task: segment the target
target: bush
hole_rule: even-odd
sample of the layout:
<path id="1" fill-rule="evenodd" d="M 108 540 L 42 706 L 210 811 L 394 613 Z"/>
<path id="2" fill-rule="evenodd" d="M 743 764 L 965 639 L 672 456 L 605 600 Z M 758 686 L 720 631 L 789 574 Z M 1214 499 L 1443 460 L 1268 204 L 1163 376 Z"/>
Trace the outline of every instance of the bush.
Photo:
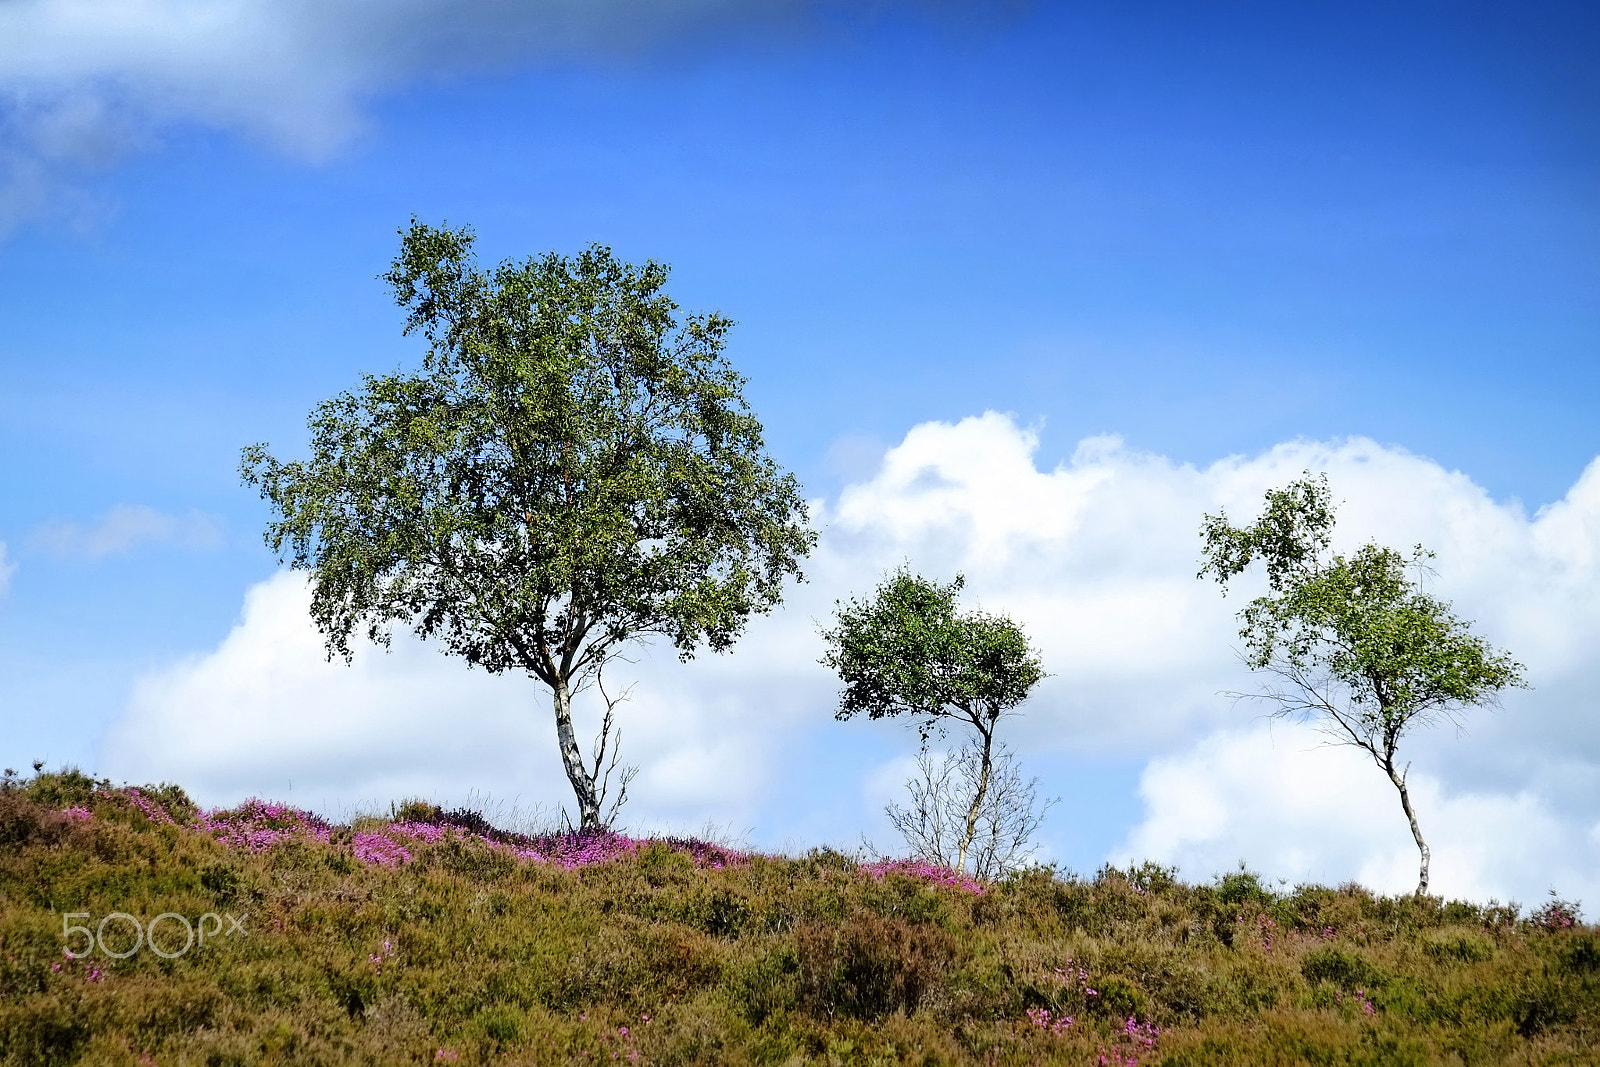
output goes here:
<path id="1" fill-rule="evenodd" d="M 859 915 L 841 925 L 812 923 L 798 930 L 799 998 L 803 1008 L 819 1019 L 831 1019 L 837 1016 L 873 1022 L 897 1011 L 909 1015 L 915 1012 L 928 992 L 937 986 L 956 955 L 949 935 L 939 928 L 869 915 Z"/>
<path id="2" fill-rule="evenodd" d="M 1311 950 L 1301 961 L 1301 972 L 1308 983 L 1326 982 L 1344 991 L 1380 988 L 1387 980 L 1387 975 L 1353 950 L 1330 946 Z"/>
<path id="3" fill-rule="evenodd" d="M 1458 931 L 1431 936 L 1423 942 L 1424 951 L 1435 958 L 1443 960 L 1456 960 L 1469 963 L 1485 962 L 1493 957 L 1494 949 L 1488 940 L 1477 934 Z"/>
<path id="4" fill-rule="evenodd" d="M 1553 888 L 1550 892 L 1550 899 L 1542 908 L 1530 915 L 1528 922 L 1532 927 L 1547 932 L 1565 932 L 1580 926 L 1580 906 L 1578 902 L 1568 901 L 1558 898 Z"/>
<path id="5" fill-rule="evenodd" d="M 612 835 L 519 837 L 457 813 L 408 806 L 408 820 L 364 819 L 351 828 L 262 801 L 184 819 L 183 796 L 155 789 L 123 790 L 67 773 L 0 785 L 0 1064 L 437 1063 L 477 1064 L 648 1063 L 1067 1063 L 1320 1064 L 1600 1062 L 1600 929 L 1515 920 L 1515 906 L 1380 897 L 1356 885 L 1273 894 L 1244 869 L 1198 887 L 1155 865 L 1103 870 L 1089 881 L 1041 868 L 975 886 L 909 865 L 866 867 L 831 849 L 794 859 L 743 855 L 707 842 Z M 145 951 L 126 959 L 62 957 L 62 915 L 124 911 L 145 923 L 161 913 L 248 915 L 248 937 L 220 938 L 170 961 Z M 168 924 L 159 943 L 172 949 L 183 932 Z"/>

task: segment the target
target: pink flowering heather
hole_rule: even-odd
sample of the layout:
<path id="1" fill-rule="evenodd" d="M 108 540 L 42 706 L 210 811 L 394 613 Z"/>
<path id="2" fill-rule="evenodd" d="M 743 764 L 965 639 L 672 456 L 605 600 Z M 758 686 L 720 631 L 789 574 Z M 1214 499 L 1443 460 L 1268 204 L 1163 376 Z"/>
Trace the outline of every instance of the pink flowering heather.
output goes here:
<path id="1" fill-rule="evenodd" d="M 398 835 L 417 839 L 430 844 L 436 843 L 448 835 L 460 833 L 453 827 L 422 822 L 410 821 L 399 821 L 390 824 L 383 832 L 391 835 Z"/>
<path id="2" fill-rule="evenodd" d="M 352 852 L 357 859 L 366 864 L 388 867 L 411 861 L 411 852 L 384 832 L 363 832 L 354 834 L 352 840 Z"/>
<path id="3" fill-rule="evenodd" d="M 1260 914 L 1254 920 L 1255 932 L 1259 939 L 1264 951 L 1271 953 L 1277 940 L 1282 933 L 1278 923 L 1264 914 Z M 1246 919 L 1243 915 L 1236 917 L 1236 924 L 1246 924 Z"/>
<path id="4" fill-rule="evenodd" d="M 480 842 L 522 860 L 574 869 L 617 860 L 637 853 L 649 841 L 614 832 L 551 834 L 533 838 L 494 830 L 482 832 L 447 819 L 443 822 L 404 820 L 351 834 L 351 851 L 357 860 L 369 866 L 391 867 L 412 861 L 417 845 L 435 845 L 447 839 Z M 297 808 L 251 799 L 233 810 L 216 810 L 202 815 L 195 826 L 214 835 L 227 847 L 252 852 L 265 852 L 280 843 L 301 836 L 328 843 L 332 829 L 323 819 Z M 666 846 L 688 854 L 700 868 L 713 869 L 742 865 L 750 860 L 746 854 L 692 838 L 663 838 Z M 164 817 L 165 813 L 145 800 L 145 804 Z"/>
<path id="5" fill-rule="evenodd" d="M 1146 1054 L 1155 1055 L 1157 1042 L 1162 1032 L 1161 1028 L 1147 1022 L 1140 1022 L 1136 1016 L 1130 1016 L 1118 1036 L 1123 1045 L 1110 1049 L 1100 1048 L 1098 1064 L 1104 1067 L 1140 1067 Z"/>
<path id="6" fill-rule="evenodd" d="M 663 843 L 676 850 L 688 853 L 699 868 L 718 870 L 727 867 L 742 867 L 750 861 L 749 854 L 740 852 L 694 838 L 669 837 L 662 839 Z"/>
<path id="7" fill-rule="evenodd" d="M 921 860 L 884 860 L 875 863 L 864 865 L 860 868 L 870 876 L 880 881 L 889 874 L 898 874 L 932 884 L 942 885 L 979 895 L 985 892 L 984 885 L 964 872 Z"/>
<path id="8" fill-rule="evenodd" d="M 622 834 L 602 831 L 588 834 L 577 833 L 553 835 L 532 840 L 526 847 L 512 849 L 519 858 L 572 869 L 613 861 L 636 853 L 645 842 Z"/>
<path id="9" fill-rule="evenodd" d="M 369 954 L 368 959 L 373 965 L 377 973 L 382 973 L 383 964 L 395 956 L 391 941 L 385 940 L 379 953 Z"/>
<path id="10" fill-rule="evenodd" d="M 365 864 L 388 867 L 408 862 L 412 859 L 412 850 L 406 847 L 405 841 L 436 844 L 448 836 L 482 840 L 481 835 L 465 833 L 452 826 L 407 820 L 394 822 L 375 831 L 356 832 L 352 837 L 352 852 L 357 859 Z"/>
<path id="11" fill-rule="evenodd" d="M 1376 1017 L 1377 1009 L 1363 989 L 1356 989 L 1352 999 L 1358 1008 L 1369 1017 Z M 1344 993 L 1338 990 L 1335 994 L 1335 1004 L 1344 1004 Z"/>
<path id="12" fill-rule="evenodd" d="M 391 866 L 410 861 L 413 852 L 403 842 L 435 844 L 448 837 L 481 842 L 493 848 L 508 851 L 519 860 L 551 864 L 571 869 L 611 861 L 636 852 L 643 842 L 623 835 L 610 833 L 554 835 L 542 838 L 519 838 L 503 840 L 464 830 L 454 826 L 412 821 L 391 823 L 379 830 L 354 834 L 351 847 L 357 859 L 369 865 Z"/>
<path id="13" fill-rule="evenodd" d="M 1091 987 L 1089 972 L 1070 957 L 1065 960 L 1065 966 L 1053 968 L 1053 974 L 1061 981 L 1075 984 L 1084 997 L 1093 997 L 1098 996 L 1098 991 Z"/>
<path id="14" fill-rule="evenodd" d="M 358 834 L 357 856 L 365 862 L 389 865 L 409 859 L 411 853 L 394 839 L 406 839 L 434 844 L 448 837 L 481 842 L 492 848 L 507 851 L 518 859 L 574 869 L 610 862 L 635 854 L 649 841 L 614 832 L 570 833 L 528 837 L 497 832 L 486 834 L 468 830 L 456 825 L 402 820 L 371 834 Z M 700 868 L 716 869 L 748 863 L 747 855 L 696 839 L 671 837 L 661 841 L 669 847 L 688 854 Z M 392 847 L 380 844 L 381 838 L 393 842 Z"/>
<path id="15" fill-rule="evenodd" d="M 1036 1007 L 1027 1010 L 1026 1017 L 1034 1026 L 1049 1033 L 1058 1034 L 1073 1026 L 1075 1021 L 1073 1017 L 1062 1015 L 1052 1015 L 1051 1010 L 1041 1007 Z"/>
<path id="16" fill-rule="evenodd" d="M 1550 890 L 1551 899 L 1541 908 L 1530 915 L 1529 923 L 1536 928 L 1549 932 L 1568 930 L 1580 925 L 1579 903 L 1558 899 L 1554 890 Z"/>
<path id="17" fill-rule="evenodd" d="M 79 805 L 75 805 L 64 810 L 63 814 L 69 818 L 78 821 L 89 820 L 92 816 L 92 812 L 86 807 Z"/>
<path id="18" fill-rule="evenodd" d="M 122 795 L 132 807 L 140 812 L 153 823 L 160 825 L 175 825 L 175 821 L 161 804 L 145 796 L 138 788 L 130 787 L 121 791 Z"/>
<path id="19" fill-rule="evenodd" d="M 267 802 L 252 798 L 236 808 L 228 810 L 217 809 L 202 815 L 196 824 L 199 829 L 214 834 L 226 847 L 251 852 L 264 852 L 281 843 L 297 837 L 308 837 L 327 844 L 330 837 L 330 826 L 317 816 L 293 807 Z"/>

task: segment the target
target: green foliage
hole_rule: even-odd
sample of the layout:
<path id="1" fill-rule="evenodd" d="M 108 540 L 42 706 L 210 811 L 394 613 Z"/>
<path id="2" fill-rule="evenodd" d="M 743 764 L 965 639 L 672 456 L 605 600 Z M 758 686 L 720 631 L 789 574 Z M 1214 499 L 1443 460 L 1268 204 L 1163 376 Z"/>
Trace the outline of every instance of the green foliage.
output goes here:
<path id="1" fill-rule="evenodd" d="M 1525 684 L 1521 664 L 1481 639 L 1441 601 L 1425 592 L 1413 574 L 1433 556 L 1419 545 L 1409 555 L 1369 542 L 1349 556 L 1330 552 L 1334 515 L 1326 477 L 1306 477 L 1283 489 L 1266 492 L 1266 508 L 1252 525 L 1237 528 L 1223 515 L 1206 515 L 1203 523 L 1204 563 L 1199 576 L 1211 576 L 1224 586 L 1259 560 L 1265 567 L 1269 592 L 1253 599 L 1239 614 L 1247 664 L 1280 680 L 1265 692 L 1282 715 L 1318 722 L 1338 742 L 1364 749 L 1397 788 L 1422 858 L 1418 894 L 1427 892 L 1429 855 L 1406 790 L 1406 768 L 1396 762 L 1397 745 L 1410 727 L 1445 720 L 1458 724 L 1464 708 L 1493 702 L 1501 689 Z"/>
<path id="2" fill-rule="evenodd" d="M 872 719 L 908 715 L 915 719 L 924 740 L 953 715 L 976 724 L 991 724 L 1006 711 L 1025 701 L 1043 674 L 1039 659 L 1019 627 L 1004 616 L 958 610 L 956 598 L 965 581 L 960 575 L 944 586 L 902 569 L 887 576 L 870 600 L 855 599 L 837 606 L 835 625 L 822 631 L 829 649 L 821 662 L 837 671 L 843 684 L 837 718 L 843 721 L 863 713 Z"/>
<path id="3" fill-rule="evenodd" d="M 1238 870 L 1218 877 L 1215 895 L 1221 904 L 1235 908 L 1246 906 L 1259 910 L 1268 908 L 1276 902 L 1274 896 L 1260 884 L 1258 875 L 1242 867 Z"/>
<path id="4" fill-rule="evenodd" d="M 800 978 L 799 1003 L 812 1014 L 829 1020 L 836 1016 L 873 1022 L 895 1012 L 914 1014 L 925 996 L 935 988 L 955 956 L 955 945 L 941 928 L 868 914 L 839 923 L 808 923 L 795 934 Z"/>
<path id="5" fill-rule="evenodd" d="M 835 625 L 821 632 L 828 647 L 822 662 L 836 670 L 843 684 L 837 718 L 842 721 L 863 713 L 872 719 L 907 715 L 915 722 L 923 744 L 954 719 L 970 726 L 977 736 L 938 768 L 924 753 L 919 776 L 908 782 L 912 804 L 907 810 L 891 804 L 886 812 L 917 858 L 960 869 L 969 865 L 985 878 L 1001 874 L 1033 853 L 1028 841 L 1043 815 L 1035 811 L 1035 783 L 1023 780 L 1003 748 L 996 752 L 994 731 L 999 717 L 1025 700 L 1043 675 L 1039 657 L 1020 628 L 1005 616 L 957 610 L 956 598 L 965 581 L 959 573 L 950 585 L 940 585 L 902 568 L 887 576 L 870 599 L 836 604 Z"/>
<path id="6" fill-rule="evenodd" d="M 1270 592 L 1249 602 L 1240 615 L 1249 666 L 1273 670 L 1299 685 L 1301 692 L 1289 709 L 1332 715 L 1344 736 L 1370 751 L 1382 751 L 1385 739 L 1417 721 L 1484 701 L 1503 688 L 1522 683 L 1522 666 L 1478 637 L 1440 601 L 1425 593 L 1408 572 L 1433 556 L 1419 546 L 1409 556 L 1369 542 L 1351 556 L 1327 553 L 1333 518 L 1326 478 L 1300 480 L 1283 490 L 1268 491 L 1266 509 L 1253 525 L 1239 529 L 1220 516 L 1207 516 L 1202 529 L 1206 560 L 1202 572 L 1224 585 L 1258 560 L 1265 564 Z"/>
<path id="7" fill-rule="evenodd" d="M 468 869 L 458 842 L 414 843 L 411 861 L 388 867 L 349 863 L 347 830 L 258 852 L 230 852 L 203 831 L 137 817 L 122 790 L 90 790 L 88 820 L 34 802 L 19 785 L 0 790 L 0 809 L 14 832 L 0 848 L 0 1065 L 185 1063 L 556 1064 L 619 1061 L 652 1064 L 1092 1063 L 1189 1064 L 1465 1064 L 1593 1062 L 1600 1056 L 1600 933 L 1580 923 L 1555 929 L 1499 921 L 1506 908 L 1312 885 L 1275 895 L 1246 870 L 1193 886 L 1155 864 L 1103 870 L 1090 881 L 1035 867 L 973 893 L 894 874 L 880 879 L 830 849 L 799 858 L 753 856 L 717 870 L 694 865 L 684 848 L 659 841 L 615 861 L 572 870 L 526 862 Z M 248 936 L 217 940 L 170 961 L 143 951 L 125 960 L 62 957 L 62 914 L 120 910 L 147 920 L 160 913 L 247 912 Z"/>
<path id="8" fill-rule="evenodd" d="M 1458 960 L 1470 963 L 1483 962 L 1493 958 L 1494 946 L 1485 938 L 1475 933 L 1457 930 L 1428 938 L 1422 945 L 1425 952 L 1441 960 Z"/>
<path id="9" fill-rule="evenodd" d="M 366 377 L 361 388 L 320 403 L 311 416 L 311 458 L 280 462 L 261 444 L 244 449 L 240 472 L 277 511 L 265 534 L 270 547 L 313 576 L 312 613 L 330 653 L 350 657 L 352 634 L 385 644 L 397 624 L 490 671 L 523 670 L 552 687 L 560 746 L 587 829 L 599 824 L 598 767 L 584 768 L 567 709 L 569 695 L 631 640 L 661 635 L 687 659 L 701 645 L 728 650 L 751 616 L 772 609 L 813 544 L 799 485 L 766 454 L 761 426 L 743 398 L 743 380 L 721 355 L 731 321 L 717 314 L 682 316 L 665 291 L 667 268 L 654 262 L 631 266 L 597 245 L 572 258 L 552 254 L 483 271 L 475 262 L 471 230 L 436 229 L 413 220 L 386 280 L 428 348 L 419 372 Z"/>
<path id="10" fill-rule="evenodd" d="M 98 781 L 69 766 L 58 772 L 41 771 L 18 787 L 31 802 L 44 807 L 61 810 L 74 806 L 83 806 L 90 803 L 97 788 L 110 788 L 111 782 L 103 779 Z"/>
<path id="11" fill-rule="evenodd" d="M 1387 977 L 1381 970 L 1370 963 L 1357 951 L 1335 946 L 1326 946 L 1309 951 L 1301 960 L 1301 973 L 1309 983 L 1327 982 L 1344 991 L 1353 991 L 1357 989 L 1375 989 L 1387 982 Z"/>

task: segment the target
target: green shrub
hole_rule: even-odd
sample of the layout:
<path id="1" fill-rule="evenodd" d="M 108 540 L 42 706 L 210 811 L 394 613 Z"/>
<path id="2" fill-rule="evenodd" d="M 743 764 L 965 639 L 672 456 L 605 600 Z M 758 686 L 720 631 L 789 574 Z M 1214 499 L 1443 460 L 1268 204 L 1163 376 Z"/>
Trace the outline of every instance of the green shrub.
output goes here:
<path id="1" fill-rule="evenodd" d="M 1475 933 L 1455 931 L 1431 935 L 1423 941 L 1423 950 L 1436 959 L 1449 959 L 1472 963 L 1485 962 L 1493 957 L 1494 949 L 1489 940 Z"/>
<path id="2" fill-rule="evenodd" d="M 782 1063 L 1096 1063 L 1101 1056 L 1146 1064 L 1463 1064 L 1600 1061 L 1600 930 L 1576 923 L 1549 929 L 1516 920 L 1515 906 L 1380 897 L 1358 886 L 1304 886 L 1276 895 L 1245 869 L 1195 887 L 1155 864 L 1104 870 L 1088 881 L 1040 867 L 972 892 L 892 872 L 872 878 L 841 852 L 818 849 L 800 858 L 734 857 L 694 842 L 649 841 L 581 869 L 518 860 L 504 844 L 526 842 L 459 813 L 404 810 L 456 829 L 432 844 L 407 836 L 407 860 L 373 865 L 356 858 L 352 835 L 384 833 L 388 819 L 290 837 L 260 852 L 233 850 L 195 826 L 164 822 L 106 783 L 67 772 L 0 784 L 0 1066 L 310 1063 L 558 1064 L 613 1061 L 670 1065 Z M 62 956 L 63 913 L 154 915 L 246 914 L 249 932 L 166 961 L 146 950 L 124 960 Z M 140 801 L 183 815 L 182 791 L 150 789 Z M 160 944 L 171 948 L 182 933 L 166 926 Z"/>
<path id="3" fill-rule="evenodd" d="M 489 1041 L 502 1048 L 519 1043 L 524 1039 L 527 1031 L 526 1017 L 522 1011 L 513 1005 L 497 1004 L 481 1012 L 475 1020 L 476 1029 Z"/>
<path id="4" fill-rule="evenodd" d="M 936 986 L 956 955 L 950 936 L 938 928 L 870 915 L 859 915 L 842 924 L 810 923 L 797 932 L 801 1006 L 815 1017 L 826 1019 L 841 1017 L 872 1021 L 898 1011 L 910 1014 L 916 1011 L 924 996 Z"/>
<path id="5" fill-rule="evenodd" d="M 1342 990 L 1373 989 L 1381 987 L 1387 980 L 1387 975 L 1354 950 L 1331 946 L 1326 946 L 1309 951 L 1302 959 L 1301 972 L 1308 983 L 1326 982 Z"/>

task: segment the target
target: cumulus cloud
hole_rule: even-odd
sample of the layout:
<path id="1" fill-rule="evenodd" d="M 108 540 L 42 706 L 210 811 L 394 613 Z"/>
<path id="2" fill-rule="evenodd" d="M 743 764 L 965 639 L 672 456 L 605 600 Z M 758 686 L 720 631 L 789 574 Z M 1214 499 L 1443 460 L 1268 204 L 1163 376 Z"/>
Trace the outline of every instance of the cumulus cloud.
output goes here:
<path id="1" fill-rule="evenodd" d="M 188 549 L 210 549 L 221 544 L 221 524 L 217 518 L 192 510 L 182 515 L 170 515 L 144 505 L 119 504 L 113 507 L 95 521 L 86 525 L 68 520 L 50 520 L 35 528 L 29 538 L 30 546 L 57 557 L 93 561 L 147 547 L 174 547 Z"/>
<path id="2" fill-rule="evenodd" d="M 759 841 L 853 841 L 863 829 L 884 840 L 880 809 L 916 742 L 895 724 L 833 723 L 837 684 L 819 664 L 818 626 L 837 599 L 868 592 L 886 569 L 906 561 L 933 578 L 964 571 L 971 603 L 1013 615 L 1037 641 L 1050 675 L 1005 735 L 1022 754 L 1148 759 L 1141 787 L 1146 810 L 1117 855 L 1149 854 L 1203 877 L 1245 858 L 1274 876 L 1406 885 L 1410 842 L 1389 785 L 1376 771 L 1276 732 L 1274 748 L 1252 726 L 1264 710 L 1218 695 L 1253 687 L 1233 650 L 1243 590 L 1229 598 L 1197 578 L 1200 516 L 1223 509 L 1242 521 L 1255 513 L 1263 492 L 1310 470 L 1326 470 L 1340 508 L 1338 543 L 1426 544 L 1438 551 L 1435 591 L 1526 663 L 1534 690 L 1512 694 L 1502 711 L 1473 716 L 1466 735 L 1420 734 L 1410 749 L 1424 818 L 1439 822 L 1435 882 L 1442 893 L 1530 896 L 1516 869 L 1600 885 L 1584 821 L 1600 800 L 1600 737 L 1591 694 L 1600 690 L 1600 461 L 1561 500 L 1531 515 L 1426 458 L 1367 440 L 1297 441 L 1197 468 L 1138 450 L 1113 437 L 1088 438 L 1054 468 L 1037 464 L 1037 434 L 994 412 L 958 422 L 921 424 L 881 455 L 872 472 L 813 510 L 822 537 L 807 575 L 778 613 L 755 622 L 734 652 L 681 665 L 669 651 L 641 650 L 634 701 L 623 710 L 628 757 L 641 764 L 630 824 L 691 826 L 709 818 L 755 828 Z M 432 651 L 404 643 L 392 656 L 364 652 L 354 668 L 325 664 L 304 609 L 304 582 L 285 573 L 252 590 L 239 625 L 215 651 L 143 680 L 103 751 L 111 773 L 199 783 L 217 800 L 312 780 L 325 798 L 385 800 L 411 791 L 456 798 L 472 787 L 559 802 L 565 795 L 542 691 L 525 679 L 485 679 Z M 1051 833 L 1069 842 L 1073 830 L 1058 810 Z"/>
<path id="3" fill-rule="evenodd" d="M 558 811 L 569 792 L 555 746 L 549 691 L 529 678 L 477 672 L 408 636 L 397 637 L 391 652 L 359 647 L 351 664 L 329 659 L 309 616 L 310 590 L 304 576 L 286 569 L 248 591 L 240 619 L 216 649 L 140 679 L 124 714 L 105 739 L 102 764 L 109 773 L 128 779 L 178 781 L 209 802 L 230 802 L 252 794 L 272 795 L 331 812 L 365 810 L 414 795 L 452 804 L 483 794 L 530 810 Z M 771 627 L 758 625 L 747 638 L 750 655 L 683 667 L 673 655 L 641 650 L 632 667 L 635 692 L 619 711 L 625 755 L 642 766 L 629 823 L 679 827 L 736 821 L 756 800 L 794 702 L 781 693 L 767 694 L 757 712 L 746 699 L 761 689 L 749 673 L 774 654 Z M 577 702 L 577 718 L 586 725 L 599 719 L 591 694 Z"/>
<path id="4" fill-rule="evenodd" d="M 1381 892 L 1404 893 L 1416 885 L 1419 857 L 1393 789 L 1364 752 L 1328 745 L 1323 735 L 1307 727 L 1281 724 L 1215 732 L 1184 752 L 1151 760 L 1139 784 L 1148 814 L 1116 852 L 1119 863 L 1154 857 L 1202 877 L 1228 867 L 1234 858 L 1269 877 L 1289 883 L 1337 884 L 1352 879 Z M 1591 894 L 1600 884 L 1600 824 L 1584 812 L 1559 812 L 1531 787 L 1508 793 L 1451 789 L 1433 773 L 1412 773 L 1408 785 L 1432 854 L 1431 889 L 1462 899 L 1514 898 L 1535 903 L 1552 887 L 1566 894 Z"/>
<path id="5" fill-rule="evenodd" d="M 520 773 L 522 757 L 544 751 L 517 713 L 518 693 L 503 684 L 456 668 L 413 641 L 399 641 L 392 655 L 364 648 L 351 665 L 329 660 L 309 616 L 309 589 L 302 577 L 286 571 L 250 588 L 238 623 L 214 650 L 139 680 L 126 714 L 108 737 L 109 770 L 132 777 L 180 780 L 201 796 L 235 799 L 246 793 L 285 795 L 337 809 L 412 795 L 425 784 L 417 768 L 442 764 L 494 781 L 507 768 Z"/>

